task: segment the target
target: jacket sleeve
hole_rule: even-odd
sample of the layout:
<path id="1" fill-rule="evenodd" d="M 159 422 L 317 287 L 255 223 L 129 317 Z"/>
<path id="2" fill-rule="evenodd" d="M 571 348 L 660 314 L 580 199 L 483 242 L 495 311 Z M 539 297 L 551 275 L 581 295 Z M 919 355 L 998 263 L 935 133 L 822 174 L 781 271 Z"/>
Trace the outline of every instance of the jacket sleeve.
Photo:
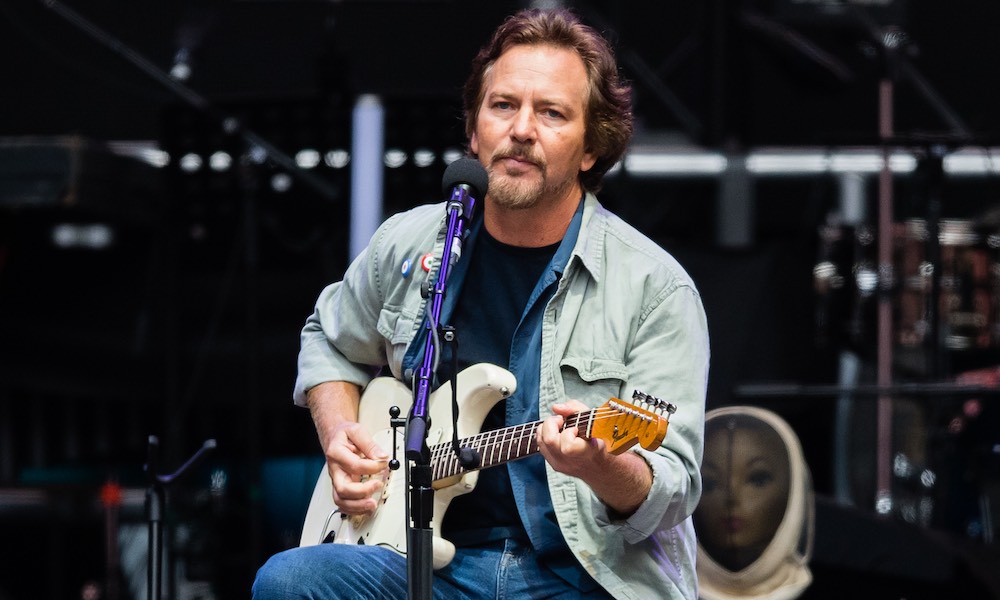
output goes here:
<path id="1" fill-rule="evenodd" d="M 297 376 L 293 392 L 294 404 L 304 406 L 308 390 L 318 384 L 329 381 L 346 381 L 365 386 L 372 378 L 378 368 L 386 363 L 385 348 L 377 326 L 383 304 L 378 263 L 379 245 L 391 228 L 391 218 L 377 230 L 369 246 L 351 263 L 342 280 L 326 287 L 319 296 L 313 312 L 307 319 L 301 332 Z"/>
<path id="2" fill-rule="evenodd" d="M 705 402 L 710 351 L 706 319 L 700 297 L 692 286 L 681 283 L 663 292 L 660 301 L 654 302 L 642 318 L 634 344 L 626 358 L 630 380 L 657 387 L 645 391 L 676 405 L 678 411 L 671 417 L 667 434 L 659 448 L 654 451 L 635 449 L 650 465 L 653 476 L 652 486 L 646 499 L 637 511 L 625 520 L 611 520 L 606 507 L 593 495 L 594 513 L 600 527 L 619 531 L 628 542 L 635 543 L 644 540 L 656 530 L 672 528 L 692 514 L 700 498 Z"/>

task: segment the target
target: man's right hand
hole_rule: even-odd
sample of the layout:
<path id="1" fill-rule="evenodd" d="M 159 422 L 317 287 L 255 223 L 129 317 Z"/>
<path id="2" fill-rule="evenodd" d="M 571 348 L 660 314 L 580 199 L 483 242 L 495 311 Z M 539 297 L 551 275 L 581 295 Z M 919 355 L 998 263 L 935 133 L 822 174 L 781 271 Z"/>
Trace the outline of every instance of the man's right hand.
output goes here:
<path id="1" fill-rule="evenodd" d="M 358 423 L 358 410 L 360 399 L 360 386 L 346 382 L 332 381 L 319 384 L 307 392 L 307 401 L 326 460 L 334 492 L 334 502 L 345 515 L 368 515 L 374 513 L 377 503 L 372 496 L 381 489 L 388 470 L 388 454 L 375 443 L 370 433 Z"/>
<path id="2" fill-rule="evenodd" d="M 323 445 L 334 492 L 334 502 L 345 515 L 369 515 L 375 512 L 378 503 L 373 496 L 381 489 L 388 471 L 388 456 L 374 441 L 369 433 L 358 422 L 342 422 L 333 428 L 332 435 Z"/>

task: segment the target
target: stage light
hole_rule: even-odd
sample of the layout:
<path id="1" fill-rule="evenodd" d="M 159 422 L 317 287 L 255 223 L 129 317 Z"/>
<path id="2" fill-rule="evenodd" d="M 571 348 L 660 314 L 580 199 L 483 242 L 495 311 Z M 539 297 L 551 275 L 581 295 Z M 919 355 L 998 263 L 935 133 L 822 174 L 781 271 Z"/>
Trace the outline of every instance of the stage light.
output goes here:
<path id="1" fill-rule="evenodd" d="M 442 157 L 446 164 L 450 164 L 461 158 L 465 156 L 465 154 L 462 150 L 454 148 L 449 148 L 444 150 Z"/>
<path id="2" fill-rule="evenodd" d="M 991 149 L 980 150 L 974 149 L 962 149 L 944 157 L 943 166 L 945 172 L 955 175 L 980 175 L 984 173 L 1000 173 L 1000 157 L 995 156 Z"/>
<path id="3" fill-rule="evenodd" d="M 348 151 L 341 149 L 334 149 L 325 153 L 324 158 L 324 163 L 329 167 L 336 169 L 341 169 L 347 166 L 350 161 L 350 154 Z"/>
<path id="4" fill-rule="evenodd" d="M 175 80 L 182 82 L 186 82 L 192 75 L 191 58 L 191 49 L 185 46 L 181 46 L 178 50 L 175 55 L 170 71 L 170 76 Z"/>
<path id="5" fill-rule="evenodd" d="M 232 164 L 232 156 L 223 151 L 218 151 L 209 156 L 209 166 L 213 171 L 220 172 L 228 170 Z"/>
<path id="6" fill-rule="evenodd" d="M 436 157 L 433 151 L 425 148 L 414 150 L 413 159 L 414 164 L 418 167 L 430 167 L 434 162 Z"/>
<path id="7" fill-rule="evenodd" d="M 302 149 L 295 156 L 295 162 L 300 168 L 307 169 L 315 168 L 320 162 L 320 154 L 317 150 L 311 149 Z"/>
<path id="8" fill-rule="evenodd" d="M 54 245 L 61 248 L 81 248 L 93 250 L 101 250 L 111 246 L 114 241 L 114 230 L 109 226 L 101 223 L 91 224 L 76 224 L 64 223 L 55 225 L 52 229 L 51 240 Z"/>
<path id="9" fill-rule="evenodd" d="M 891 514 L 893 507 L 893 502 L 892 497 L 887 491 L 880 491 L 877 496 L 875 507 L 877 513 L 883 515 L 887 515 Z"/>
<path id="10" fill-rule="evenodd" d="M 822 173 L 827 171 L 829 164 L 828 156 L 813 154 L 798 154 L 779 152 L 762 152 L 749 155 L 746 160 L 747 168 L 750 172 L 759 174 L 774 173 L 786 173 L 809 174 Z"/>
<path id="11" fill-rule="evenodd" d="M 862 297 L 869 297 L 874 294 L 879 282 L 879 275 L 873 266 L 864 262 L 855 268 L 855 279 L 857 288 Z"/>
<path id="12" fill-rule="evenodd" d="M 271 178 L 271 186 L 272 190 L 278 193 L 284 193 L 290 190 L 292 186 L 292 178 L 286 173 L 276 173 Z"/>
<path id="13" fill-rule="evenodd" d="M 834 155 L 830 157 L 829 167 L 832 172 L 841 173 L 875 173 L 882 169 L 883 160 L 881 155 L 875 152 L 867 152 L 869 153 Z"/>
<path id="14" fill-rule="evenodd" d="M 611 170 L 617 170 L 623 166 L 628 173 L 641 175 L 668 174 L 718 174 L 724 171 L 728 165 L 727 157 L 719 153 L 688 153 L 678 152 L 676 153 L 650 154 L 629 154 L 624 158 L 624 162 L 616 164 Z"/>
<path id="15" fill-rule="evenodd" d="M 150 142 L 132 141 L 107 141 L 107 146 L 116 154 L 131 157 L 157 168 L 166 167 L 170 162 L 170 154 L 166 151 L 157 147 Z"/>
<path id="16" fill-rule="evenodd" d="M 195 153 L 187 153 L 180 158 L 179 165 L 181 170 L 187 173 L 193 173 L 198 171 L 202 166 L 202 160 L 201 156 Z"/>
<path id="17" fill-rule="evenodd" d="M 397 149 L 389 149 L 385 152 L 383 161 L 386 167 L 391 168 L 398 168 L 404 166 L 407 160 L 407 155 L 403 150 Z"/>
<path id="18" fill-rule="evenodd" d="M 254 164 L 263 164 L 268 157 L 267 151 L 262 147 L 258 145 L 252 145 L 247 152 L 247 159 Z"/>

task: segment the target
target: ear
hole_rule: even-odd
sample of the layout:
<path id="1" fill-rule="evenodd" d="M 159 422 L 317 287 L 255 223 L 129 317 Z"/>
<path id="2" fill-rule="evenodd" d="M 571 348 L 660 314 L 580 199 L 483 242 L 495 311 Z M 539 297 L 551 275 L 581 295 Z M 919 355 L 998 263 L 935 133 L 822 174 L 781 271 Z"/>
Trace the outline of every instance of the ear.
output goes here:
<path id="1" fill-rule="evenodd" d="M 596 162 L 597 158 L 594 153 L 589 151 L 584 153 L 581 160 L 580 171 L 585 172 L 592 168 Z"/>
<path id="2" fill-rule="evenodd" d="M 469 147 L 472 153 L 477 156 L 479 155 L 478 139 L 477 135 L 474 131 L 470 137 L 469 143 Z"/>

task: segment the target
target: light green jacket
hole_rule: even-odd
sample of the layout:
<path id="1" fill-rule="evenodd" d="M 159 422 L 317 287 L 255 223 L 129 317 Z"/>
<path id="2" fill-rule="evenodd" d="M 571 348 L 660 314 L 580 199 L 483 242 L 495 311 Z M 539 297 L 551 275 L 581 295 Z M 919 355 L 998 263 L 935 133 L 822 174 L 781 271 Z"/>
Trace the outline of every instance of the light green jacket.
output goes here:
<path id="1" fill-rule="evenodd" d="M 547 468 L 550 495 L 567 544 L 591 575 L 616 598 L 641 600 L 665 598 L 694 600 L 698 595 L 695 571 L 696 541 L 691 516 L 700 497 L 705 402 L 709 357 L 708 331 L 700 297 L 690 277 L 668 253 L 600 205 L 592 194 L 586 196 L 581 230 L 569 262 L 543 317 L 539 406 L 541 418 L 551 414 L 551 404 L 570 398 L 597 407 L 612 397 L 629 399 L 636 388 L 677 405 L 664 443 L 654 452 L 637 449 L 653 469 L 653 486 L 644 504 L 627 520 L 612 520 L 603 505 L 582 481 Z M 306 390 L 325 381 L 348 381 L 365 386 L 380 367 L 388 366 L 394 376 L 402 379 L 403 355 L 420 328 L 425 306 L 419 288 L 428 275 L 418 265 L 423 255 L 440 256 L 444 238 L 445 208 L 440 204 L 422 206 L 389 218 L 376 232 L 368 248 L 352 263 L 342 280 L 325 288 L 303 330 L 294 401 L 304 406 Z M 402 275 L 407 259 L 413 265 L 407 277 Z"/>

